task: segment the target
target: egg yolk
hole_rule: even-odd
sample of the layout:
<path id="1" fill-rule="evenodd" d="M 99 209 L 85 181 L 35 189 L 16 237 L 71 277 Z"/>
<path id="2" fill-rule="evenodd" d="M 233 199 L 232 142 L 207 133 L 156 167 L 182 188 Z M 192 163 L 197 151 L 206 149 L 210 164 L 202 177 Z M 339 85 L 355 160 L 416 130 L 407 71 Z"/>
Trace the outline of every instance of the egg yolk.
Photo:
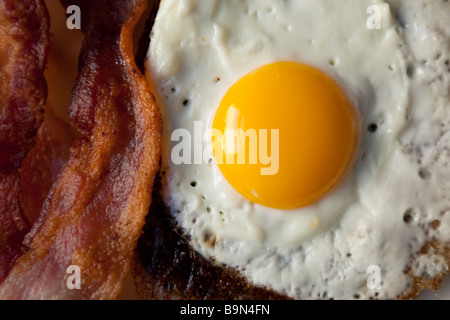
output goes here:
<path id="1" fill-rule="evenodd" d="M 342 180 L 354 160 L 358 138 L 356 112 L 344 93 L 334 80 L 321 71 L 310 66 L 293 62 L 279 62 L 263 66 L 242 78 L 233 85 L 226 94 L 217 111 L 213 122 L 212 141 L 216 162 L 224 176 L 228 181 L 242 196 L 255 203 L 268 207 L 283 209 L 294 209 L 312 204 L 331 190 Z"/>

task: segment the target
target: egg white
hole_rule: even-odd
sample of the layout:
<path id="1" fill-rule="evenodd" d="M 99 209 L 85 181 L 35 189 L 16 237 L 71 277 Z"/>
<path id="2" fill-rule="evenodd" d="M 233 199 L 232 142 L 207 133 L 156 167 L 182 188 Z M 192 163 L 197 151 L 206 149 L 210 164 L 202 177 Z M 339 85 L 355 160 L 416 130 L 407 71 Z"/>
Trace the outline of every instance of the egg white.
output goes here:
<path id="1" fill-rule="evenodd" d="M 443 242 L 450 241 L 448 214 L 442 214 L 450 204 L 445 192 L 450 186 L 450 156 L 445 150 L 449 122 L 448 74 L 428 89 L 426 78 L 412 77 L 410 68 L 430 76 L 440 71 L 420 69 L 417 56 L 423 52 L 413 46 L 415 39 L 401 27 L 384 0 L 319 0 L 313 1 L 253 0 L 162 0 L 153 31 L 147 64 L 148 75 L 164 118 L 162 169 L 164 199 L 175 219 L 189 236 L 192 247 L 206 257 L 238 269 L 254 284 L 265 286 L 294 298 L 366 298 L 371 297 L 394 298 L 407 289 L 415 272 L 436 275 L 448 268 L 446 259 L 437 253 L 413 258 L 430 236 L 423 225 L 439 219 L 442 226 L 432 234 Z M 296 61 L 308 64 L 325 71 L 339 83 L 352 101 L 361 119 L 361 143 L 356 164 L 344 182 L 333 192 L 311 206 L 294 210 L 278 210 L 251 203 L 236 192 L 228 183 L 214 163 L 175 165 L 171 158 L 171 151 L 175 144 L 171 139 L 174 129 L 183 128 L 194 134 L 194 121 L 202 121 L 204 130 L 210 128 L 220 101 L 233 83 L 255 68 L 277 61 Z M 381 7 L 381 30 L 367 28 L 368 9 L 373 4 Z M 374 288 L 366 285 L 373 266 L 379 267 L 381 274 L 380 288 Z M 402 1 L 391 1 L 391 8 L 409 12 Z M 444 45 L 435 45 L 443 62 L 449 51 Z M 448 10 L 448 5 L 440 3 L 429 13 Z M 372 123 L 379 125 L 376 133 L 367 132 L 367 126 Z M 405 223 L 405 212 L 412 214 L 413 222 Z M 439 161 L 430 161 L 437 152 Z M 407 266 L 412 267 L 410 274 L 404 272 Z M 444 40 L 449 29 L 444 25 Z M 429 152 L 415 153 L 417 148 Z"/>

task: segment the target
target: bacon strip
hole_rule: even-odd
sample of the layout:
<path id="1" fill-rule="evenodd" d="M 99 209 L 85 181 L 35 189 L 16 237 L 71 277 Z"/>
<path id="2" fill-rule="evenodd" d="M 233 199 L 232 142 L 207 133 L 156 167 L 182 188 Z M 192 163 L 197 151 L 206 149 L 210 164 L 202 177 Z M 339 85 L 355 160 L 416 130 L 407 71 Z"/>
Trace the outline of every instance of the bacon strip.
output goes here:
<path id="1" fill-rule="evenodd" d="M 70 151 L 70 158 L 50 192 L 39 218 L 26 238 L 27 252 L 21 256 L 0 288 L 0 299 L 113 299 L 120 292 L 123 280 L 129 270 L 132 256 L 150 204 L 153 181 L 159 167 L 161 129 L 161 118 L 145 79 L 136 66 L 133 58 L 132 37 L 135 26 L 146 7 L 146 0 L 125 1 L 121 0 L 67 1 L 67 5 L 79 5 L 82 15 L 82 30 L 85 37 L 80 56 L 79 74 L 73 92 L 73 98 L 70 105 L 70 117 L 72 125 L 77 129 L 81 137 L 75 142 Z M 67 269 L 71 264 L 81 269 L 81 289 L 68 289 L 67 284 L 68 276 Z"/>
<path id="2" fill-rule="evenodd" d="M 44 120 L 35 138 L 35 145 L 23 160 L 19 170 L 20 178 L 20 205 L 23 211 L 23 214 L 32 226 L 38 220 L 45 201 L 53 185 L 58 179 L 61 170 L 65 165 L 69 159 L 70 153 L 70 148 L 73 144 L 76 138 L 76 134 L 70 125 L 57 116 L 51 108 L 47 105 L 45 108 L 45 113 Z"/>
<path id="3" fill-rule="evenodd" d="M 0 0 L 0 284 L 5 278 L 14 262 L 22 252 L 22 242 L 29 229 L 29 224 L 23 216 L 19 203 L 20 186 L 18 170 L 22 160 L 33 145 L 33 138 L 42 122 L 43 108 L 47 93 L 44 71 L 49 43 L 49 19 L 47 11 L 42 1 L 38 0 Z"/>

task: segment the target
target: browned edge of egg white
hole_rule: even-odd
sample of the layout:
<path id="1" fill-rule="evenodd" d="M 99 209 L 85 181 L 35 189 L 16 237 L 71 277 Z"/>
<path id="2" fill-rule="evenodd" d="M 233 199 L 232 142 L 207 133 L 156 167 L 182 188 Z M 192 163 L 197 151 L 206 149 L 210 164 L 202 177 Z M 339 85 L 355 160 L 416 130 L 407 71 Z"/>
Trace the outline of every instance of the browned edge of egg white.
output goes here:
<path id="1" fill-rule="evenodd" d="M 69 108 L 70 124 L 79 136 L 70 148 L 69 156 L 46 198 L 40 215 L 25 239 L 24 244 L 25 249 L 0 287 L 0 299 L 114 299 L 122 289 L 123 281 L 129 270 L 133 251 L 141 232 L 150 203 L 153 181 L 159 167 L 161 131 L 161 116 L 148 87 L 148 83 L 135 64 L 133 53 L 133 34 L 135 27 L 147 4 L 145 0 L 124 1 L 120 0 L 73 0 L 62 2 L 66 5 L 77 5 L 81 8 L 84 39 L 80 55 L 78 74 Z M 81 290 L 70 290 L 67 286 L 67 268 L 72 265 L 81 269 Z"/>
<path id="2" fill-rule="evenodd" d="M 414 299 L 425 289 L 435 292 L 440 288 L 443 280 L 446 276 L 450 275 L 450 269 L 445 270 L 441 273 L 436 276 L 432 277 L 425 275 L 421 277 L 415 276 L 411 274 L 411 266 L 407 266 L 404 271 L 405 274 L 409 274 L 412 280 L 408 287 L 398 298 L 402 300 L 407 300 Z M 432 240 L 424 244 L 420 251 L 416 253 L 416 256 L 427 254 L 431 252 L 443 256 L 446 260 L 448 265 L 450 261 L 450 243 L 444 244 L 436 240 Z M 432 225 L 428 227 L 433 228 Z"/>

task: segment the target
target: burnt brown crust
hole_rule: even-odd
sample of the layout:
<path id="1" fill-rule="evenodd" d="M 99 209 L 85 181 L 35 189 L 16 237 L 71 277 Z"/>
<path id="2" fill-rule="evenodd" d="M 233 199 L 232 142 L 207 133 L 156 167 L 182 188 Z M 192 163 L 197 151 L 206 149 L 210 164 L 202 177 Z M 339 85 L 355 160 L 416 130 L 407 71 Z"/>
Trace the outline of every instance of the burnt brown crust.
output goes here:
<path id="1" fill-rule="evenodd" d="M 284 296 L 267 289 L 254 286 L 250 284 L 234 270 L 224 267 L 216 266 L 191 248 L 187 240 L 181 235 L 161 197 L 160 191 L 162 186 L 158 180 L 154 186 L 153 201 L 144 227 L 143 234 L 139 240 L 134 259 L 132 271 L 134 278 L 139 299 L 154 300 L 161 300 L 165 299 L 182 300 L 186 299 L 197 300 L 260 300 L 289 299 Z"/>

